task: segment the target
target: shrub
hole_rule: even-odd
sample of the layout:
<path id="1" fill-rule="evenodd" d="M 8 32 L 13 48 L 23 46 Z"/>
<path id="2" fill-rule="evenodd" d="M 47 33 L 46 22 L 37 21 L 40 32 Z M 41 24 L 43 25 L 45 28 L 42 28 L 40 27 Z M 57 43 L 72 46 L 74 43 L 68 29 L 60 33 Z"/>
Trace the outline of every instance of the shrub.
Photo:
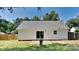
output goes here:
<path id="1" fill-rule="evenodd" d="M 76 29 L 75 32 L 79 32 L 79 29 Z"/>

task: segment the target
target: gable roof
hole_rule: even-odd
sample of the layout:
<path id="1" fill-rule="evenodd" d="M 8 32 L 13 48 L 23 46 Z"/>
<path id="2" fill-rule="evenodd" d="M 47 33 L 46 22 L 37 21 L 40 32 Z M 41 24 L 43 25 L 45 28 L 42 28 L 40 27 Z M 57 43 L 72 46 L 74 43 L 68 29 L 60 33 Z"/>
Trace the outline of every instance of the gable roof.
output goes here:
<path id="1" fill-rule="evenodd" d="M 18 27 L 16 30 L 23 29 L 69 29 L 66 25 L 59 21 L 23 21 Z"/>

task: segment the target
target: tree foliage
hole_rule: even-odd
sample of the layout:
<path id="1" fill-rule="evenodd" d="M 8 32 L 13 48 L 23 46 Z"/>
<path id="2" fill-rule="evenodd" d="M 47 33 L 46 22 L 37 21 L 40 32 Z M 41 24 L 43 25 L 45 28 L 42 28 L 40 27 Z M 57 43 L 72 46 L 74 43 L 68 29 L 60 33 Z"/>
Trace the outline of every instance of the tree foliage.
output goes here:
<path id="1" fill-rule="evenodd" d="M 58 14 L 54 11 L 49 12 L 51 13 L 46 13 L 43 18 L 45 21 L 56 21 L 60 20 Z"/>
<path id="2" fill-rule="evenodd" d="M 2 12 L 6 10 L 10 11 L 10 13 L 13 13 L 13 11 L 15 7 L 0 7 L 0 10 L 2 10 Z"/>
<path id="3" fill-rule="evenodd" d="M 79 32 L 79 29 L 76 29 L 75 32 Z"/>
<path id="4" fill-rule="evenodd" d="M 38 16 L 34 16 L 33 19 L 33 21 L 40 21 L 40 18 Z"/>
<path id="5" fill-rule="evenodd" d="M 11 30 L 9 29 L 11 28 L 13 24 L 10 22 L 4 19 L 0 19 L 0 30 L 1 32 L 10 33 Z"/>
<path id="6" fill-rule="evenodd" d="M 66 24 L 69 28 L 76 27 L 74 26 L 79 26 L 79 16 L 75 17 L 77 18 L 72 18 L 67 21 Z"/>
<path id="7" fill-rule="evenodd" d="M 20 7 L 0 7 L 0 10 L 4 11 L 7 10 L 11 12 L 9 13 L 13 13 L 14 9 L 14 8 L 18 8 Z M 41 11 L 42 8 L 41 7 L 37 7 L 35 8 L 39 11 Z M 26 7 L 22 7 L 20 8 L 25 8 Z"/>

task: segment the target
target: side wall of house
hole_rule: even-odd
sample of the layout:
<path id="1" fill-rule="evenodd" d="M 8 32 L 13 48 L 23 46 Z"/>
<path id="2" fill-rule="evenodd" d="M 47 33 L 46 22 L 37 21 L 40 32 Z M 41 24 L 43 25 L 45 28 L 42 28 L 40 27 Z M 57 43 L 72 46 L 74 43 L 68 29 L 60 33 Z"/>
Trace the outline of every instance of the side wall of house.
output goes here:
<path id="1" fill-rule="evenodd" d="M 58 39 L 56 40 L 61 39 L 68 39 L 68 30 L 57 30 L 57 34 L 53 34 L 53 31 L 55 30 L 41 30 L 44 31 L 44 37 L 45 41 L 47 39 L 53 39 L 51 40 L 56 39 L 54 40 Z M 35 39 L 36 41 L 36 31 L 42 31 L 40 30 L 19 30 L 18 33 L 18 40 L 30 40 Z"/>
<path id="2" fill-rule="evenodd" d="M 29 40 L 36 39 L 36 35 L 35 31 L 25 30 L 19 30 L 18 33 L 18 40 Z"/>
<path id="3" fill-rule="evenodd" d="M 57 34 L 54 34 L 53 31 L 55 30 L 46 30 L 44 33 L 44 38 L 47 39 L 68 39 L 68 30 L 57 30 Z"/>

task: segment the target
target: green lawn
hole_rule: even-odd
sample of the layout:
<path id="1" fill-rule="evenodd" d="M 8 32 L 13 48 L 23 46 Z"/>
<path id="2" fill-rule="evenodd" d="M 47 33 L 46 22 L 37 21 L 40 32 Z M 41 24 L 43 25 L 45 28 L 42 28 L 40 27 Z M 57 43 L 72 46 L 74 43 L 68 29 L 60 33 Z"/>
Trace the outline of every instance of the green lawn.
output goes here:
<path id="1" fill-rule="evenodd" d="M 5 41 L 4 39 L 4 41 L 0 41 L 0 51 L 79 51 L 79 45 L 65 44 L 55 43 L 42 45 L 42 46 L 37 45 L 33 45 L 29 44 L 26 42 L 20 42 L 16 40 Z"/>

